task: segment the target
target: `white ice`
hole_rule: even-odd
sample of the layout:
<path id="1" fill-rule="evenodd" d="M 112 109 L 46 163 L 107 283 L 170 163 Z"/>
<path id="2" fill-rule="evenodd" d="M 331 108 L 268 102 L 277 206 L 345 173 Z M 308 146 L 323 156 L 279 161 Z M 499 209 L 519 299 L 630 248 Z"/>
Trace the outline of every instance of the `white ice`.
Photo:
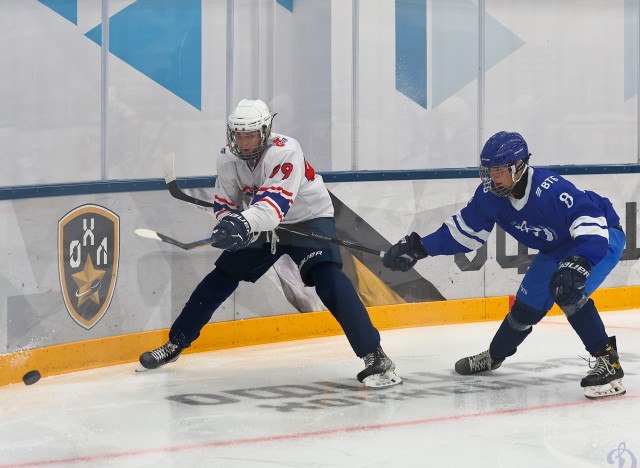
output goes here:
<path id="1" fill-rule="evenodd" d="M 464 378 L 454 373 L 453 364 L 458 358 L 485 350 L 500 322 L 405 329 L 382 332 L 383 348 L 395 361 L 405 384 L 381 390 L 365 389 L 354 379 L 363 362 L 355 358 L 344 336 L 183 355 L 178 361 L 154 372 L 135 373 L 136 363 L 45 378 L 30 386 L 15 384 L 0 388 L 0 466 L 219 467 L 576 467 L 636 467 L 640 458 L 640 310 L 603 313 L 609 334 L 617 337 L 627 395 L 596 401 L 586 400 L 578 383 L 589 367 L 579 356 L 588 355 L 564 317 L 545 317 L 513 357 L 491 374 Z"/>

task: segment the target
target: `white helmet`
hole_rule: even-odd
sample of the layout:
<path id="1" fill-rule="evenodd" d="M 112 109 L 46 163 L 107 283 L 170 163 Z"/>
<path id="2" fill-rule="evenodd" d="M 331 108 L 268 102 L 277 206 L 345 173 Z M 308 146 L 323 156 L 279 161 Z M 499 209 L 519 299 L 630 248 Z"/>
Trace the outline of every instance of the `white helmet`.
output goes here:
<path id="1" fill-rule="evenodd" d="M 230 151 L 237 157 L 243 160 L 252 160 L 260 157 L 267 146 L 270 134 L 273 116 L 270 112 L 266 104 L 261 100 L 251 100 L 243 99 L 239 103 L 234 112 L 228 117 L 227 134 L 227 140 L 230 147 Z M 237 133 L 242 132 L 255 132 L 260 131 L 260 144 L 249 153 L 241 153 L 238 149 L 236 138 Z"/>

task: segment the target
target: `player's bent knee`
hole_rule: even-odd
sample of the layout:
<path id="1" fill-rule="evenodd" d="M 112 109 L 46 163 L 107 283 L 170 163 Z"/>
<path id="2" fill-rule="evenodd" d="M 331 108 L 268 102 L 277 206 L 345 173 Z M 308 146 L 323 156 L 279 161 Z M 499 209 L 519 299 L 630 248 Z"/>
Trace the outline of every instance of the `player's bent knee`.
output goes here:
<path id="1" fill-rule="evenodd" d="M 507 320 L 510 327 L 515 330 L 520 331 L 526 331 L 530 329 L 531 329 L 532 325 L 530 324 L 525 324 L 520 322 L 516 319 L 514 318 L 512 313 L 510 311 L 507 316 Z"/>
<path id="2" fill-rule="evenodd" d="M 577 303 L 560 306 L 561 309 L 567 318 L 572 316 L 582 310 L 586 310 L 592 307 L 595 309 L 595 306 L 592 300 L 585 296 L 583 296 Z"/>
<path id="3" fill-rule="evenodd" d="M 546 315 L 547 311 L 542 311 L 528 306 L 518 299 L 516 299 L 507 317 L 508 324 L 512 328 L 519 331 L 526 331 L 536 324 Z"/>

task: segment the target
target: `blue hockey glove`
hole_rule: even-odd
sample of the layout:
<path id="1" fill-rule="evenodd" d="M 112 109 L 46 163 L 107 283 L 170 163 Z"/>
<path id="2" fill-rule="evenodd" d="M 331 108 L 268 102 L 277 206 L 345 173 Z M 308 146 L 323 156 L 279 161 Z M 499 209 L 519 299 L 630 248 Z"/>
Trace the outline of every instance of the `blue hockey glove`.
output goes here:
<path id="1" fill-rule="evenodd" d="M 238 212 L 232 212 L 223 218 L 214 228 L 211 238 L 214 247 L 231 251 L 235 251 L 245 247 L 250 243 L 252 238 L 251 233 L 251 228 L 249 222 Z"/>
<path id="2" fill-rule="evenodd" d="M 428 253 L 421 241 L 420 237 L 415 231 L 406 236 L 388 250 L 383 257 L 383 265 L 388 268 L 394 271 L 400 271 L 405 272 L 412 268 L 419 260 L 427 257 Z"/>
<path id="3" fill-rule="evenodd" d="M 585 295 L 585 284 L 591 272 L 591 265 L 589 260 L 584 257 L 576 255 L 572 255 L 565 258 L 561 263 L 558 269 L 553 275 L 550 282 L 550 292 L 556 303 L 561 307 L 577 304 Z"/>

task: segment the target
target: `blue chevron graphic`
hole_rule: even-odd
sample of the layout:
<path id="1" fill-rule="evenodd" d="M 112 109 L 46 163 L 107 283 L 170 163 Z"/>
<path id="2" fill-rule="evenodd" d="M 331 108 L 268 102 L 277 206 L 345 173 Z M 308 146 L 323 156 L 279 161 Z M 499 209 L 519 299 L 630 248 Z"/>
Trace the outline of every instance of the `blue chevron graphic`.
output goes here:
<path id="1" fill-rule="evenodd" d="M 294 0 L 277 0 L 277 3 L 284 7 L 286 9 L 291 12 L 293 12 L 293 6 Z"/>
<path id="2" fill-rule="evenodd" d="M 429 106 L 434 108 L 477 78 L 477 61 L 478 39 L 477 34 L 478 6 L 469 0 L 432 0 L 431 37 L 432 42 L 431 73 L 432 86 Z M 426 0 L 396 0 L 396 89 L 406 95 L 423 108 L 427 109 L 427 72 L 426 43 L 427 39 L 426 12 Z M 486 48 L 485 61 L 487 71 L 522 46 L 524 42 L 487 13 L 485 19 Z M 398 79 L 399 74 L 404 77 L 404 81 Z"/>
<path id="3" fill-rule="evenodd" d="M 396 89 L 421 106 L 426 109 L 427 105 L 427 49 L 426 0 L 395 0 L 396 78 Z"/>
<path id="4" fill-rule="evenodd" d="M 432 26 L 433 30 L 432 39 L 436 45 L 433 49 L 433 70 L 432 74 L 433 86 L 432 90 L 433 96 L 432 106 L 435 107 L 477 78 L 477 69 L 478 39 L 477 35 L 478 11 L 478 6 L 468 0 L 448 0 L 444 8 L 434 8 Z M 485 14 L 485 70 L 488 70 L 522 46 L 524 42 L 503 26 L 489 14 Z"/>
<path id="5" fill-rule="evenodd" d="M 51 9 L 69 21 L 76 25 L 77 25 L 77 15 L 78 11 L 77 4 L 77 0 L 38 0 L 38 1 Z"/>
<path id="6" fill-rule="evenodd" d="M 138 0 L 109 18 L 109 51 L 154 81 L 167 89 L 197 109 L 201 110 L 201 79 L 202 57 L 201 47 L 202 27 L 201 0 Z M 101 46 L 102 25 L 100 24 L 85 34 L 89 38 Z"/>
<path id="7" fill-rule="evenodd" d="M 626 101 L 637 94 L 637 78 L 638 56 L 638 0 L 625 0 L 624 3 L 624 100 Z"/>

